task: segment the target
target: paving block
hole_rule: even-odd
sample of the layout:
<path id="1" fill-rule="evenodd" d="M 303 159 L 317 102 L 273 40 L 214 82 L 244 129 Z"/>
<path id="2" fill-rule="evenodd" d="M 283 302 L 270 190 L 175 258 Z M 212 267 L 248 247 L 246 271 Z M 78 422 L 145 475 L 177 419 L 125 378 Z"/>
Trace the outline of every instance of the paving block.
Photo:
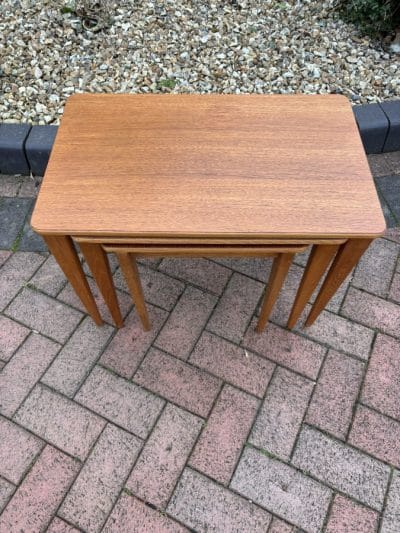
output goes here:
<path id="1" fill-rule="evenodd" d="M 16 492 L 0 518 L 0 532 L 44 531 L 52 518 L 79 469 L 79 462 L 50 446 L 46 446 L 35 464 Z"/>
<path id="2" fill-rule="evenodd" d="M 342 308 L 341 314 L 350 319 L 365 325 L 371 328 L 375 328 L 394 337 L 400 337 L 400 306 L 363 291 L 350 287 Z"/>
<path id="3" fill-rule="evenodd" d="M 46 533 L 80 533 L 80 531 L 74 527 L 68 524 L 64 521 L 57 517 L 55 517 L 50 524 L 50 525 L 46 531 Z"/>
<path id="4" fill-rule="evenodd" d="M 386 138 L 389 128 L 389 120 L 379 104 L 365 104 L 367 105 L 354 106 L 353 110 L 358 126 L 366 154 L 381 153 L 383 150 Z"/>
<path id="5" fill-rule="evenodd" d="M 9 198 L 8 197 L 0 199 L 0 248 L 17 250 L 20 246 L 21 240 L 19 237 L 24 229 L 26 220 L 30 212 L 33 205 L 33 200 L 29 198 Z"/>
<path id="6" fill-rule="evenodd" d="M 11 497 L 12 493 L 13 493 L 15 488 L 13 484 L 2 478 L 0 478 L 0 513 L 2 512 Z"/>
<path id="7" fill-rule="evenodd" d="M 193 364 L 239 388 L 243 389 L 252 394 L 259 397 L 263 397 L 275 367 L 273 363 L 232 343 L 205 331 L 202 335 L 191 355 L 189 361 Z"/>
<path id="8" fill-rule="evenodd" d="M 156 510 L 137 499 L 122 493 L 109 518 L 103 530 L 103 533 L 151 532 L 164 533 L 189 533 L 189 530 L 164 514 Z"/>
<path id="9" fill-rule="evenodd" d="M 34 200 L 31 199 L 32 203 L 30 206 L 25 222 L 22 235 L 18 246 L 18 250 L 22 251 L 41 252 L 47 252 L 48 250 L 47 246 L 45 242 L 41 236 L 33 230 L 30 223 L 34 206 L 33 204 Z"/>
<path id="10" fill-rule="evenodd" d="M 382 413 L 400 421 L 400 399 L 399 395 L 400 385 L 400 342 L 388 336 L 382 335 L 378 335 L 373 350 L 364 383 L 361 399 L 363 403 L 378 410 Z"/>
<path id="11" fill-rule="evenodd" d="M 224 266 L 249 277 L 265 283 L 268 281 L 272 264 L 272 258 L 257 258 L 253 257 L 239 258 L 228 258 L 214 258 L 213 261 Z"/>
<path id="12" fill-rule="evenodd" d="M 45 258 L 39 254 L 33 253 L 14 253 L 2 267 L 0 270 L 0 310 L 4 309 L 20 290 L 23 285 L 28 281 L 43 262 Z"/>
<path id="13" fill-rule="evenodd" d="M 202 532 L 240 532 L 265 533 L 271 521 L 271 515 L 247 500 L 213 482 L 208 478 L 190 469 L 185 469 L 167 509 L 168 513 L 197 531 Z"/>
<path id="14" fill-rule="evenodd" d="M 398 152 L 393 152 L 385 153 L 384 156 L 387 163 L 390 169 L 390 174 L 394 175 L 395 174 L 400 174 L 400 151 L 396 151 Z"/>
<path id="15" fill-rule="evenodd" d="M 389 298 L 399 304 L 400 304 L 400 273 L 396 272 L 393 278 L 389 294 Z"/>
<path id="16" fill-rule="evenodd" d="M 217 297 L 193 287 L 188 286 L 174 308 L 162 330 L 156 339 L 155 346 L 175 356 L 183 359 L 187 359 L 194 345 L 198 339 L 217 301 Z"/>
<path id="17" fill-rule="evenodd" d="M 264 284 L 238 273 L 234 273 L 230 279 L 227 286 L 214 311 L 207 325 L 208 330 L 239 344 L 255 310 L 258 302 L 264 289 Z"/>
<path id="18" fill-rule="evenodd" d="M 384 198 L 391 212 L 396 218 L 399 225 L 400 221 L 400 176 L 396 175 L 391 175 L 389 176 L 381 177 L 376 181 L 379 191 Z"/>
<path id="19" fill-rule="evenodd" d="M 18 174 L 29 175 L 30 171 L 29 164 L 26 157 L 25 150 L 25 143 L 31 128 L 31 126 L 27 124 L 4 123 L 0 125 L 0 171 L 4 174 Z"/>
<path id="20" fill-rule="evenodd" d="M 50 155 L 58 129 L 58 126 L 50 125 L 37 125 L 32 127 L 27 137 L 25 147 L 27 159 L 32 173 L 36 175 L 43 176 L 45 172 Z"/>
<path id="21" fill-rule="evenodd" d="M 20 176 L 19 179 L 20 183 L 20 187 L 18 191 L 18 196 L 21 197 L 36 198 L 38 194 L 40 186 L 42 182 L 42 178 L 31 175 L 29 176 Z"/>
<path id="22" fill-rule="evenodd" d="M 127 488 L 143 500 L 150 503 L 158 508 L 165 508 L 169 500 L 178 479 L 183 469 L 202 426 L 202 420 L 194 415 L 168 403 L 148 440 L 126 484 Z"/>
<path id="23" fill-rule="evenodd" d="M 0 250 L 0 267 L 4 264 L 11 255 L 12 252 L 7 250 Z"/>
<path id="24" fill-rule="evenodd" d="M 89 373 L 114 330 L 110 326 L 104 325 L 99 329 L 90 317 L 86 317 L 82 323 L 80 324 L 46 372 L 41 381 L 56 390 L 69 397 L 73 397 L 82 383 Z"/>
<path id="25" fill-rule="evenodd" d="M 300 434 L 292 460 L 294 466 L 306 472 L 328 485 L 379 511 L 382 509 L 390 473 L 389 467 L 365 454 L 349 446 L 328 437 L 322 433 L 306 426 Z"/>
<path id="26" fill-rule="evenodd" d="M 330 489 L 315 481 L 288 465 L 265 455 L 259 451 L 251 448 L 246 448 L 239 463 L 230 486 L 246 498 L 310 533 L 320 533 L 328 509 L 332 494 Z M 252 529 L 245 528 L 246 532 Z"/>
<path id="27" fill-rule="evenodd" d="M 145 299 L 149 303 L 153 304 L 166 310 L 171 311 L 185 287 L 184 283 L 149 267 L 139 264 L 138 268 Z M 124 291 L 129 292 L 121 270 L 118 268 L 114 274 L 114 282 L 116 287 Z"/>
<path id="28" fill-rule="evenodd" d="M 309 407 L 306 418 L 307 422 L 320 428 L 328 432 L 341 439 L 345 439 L 353 414 L 353 407 L 358 395 L 364 371 L 364 364 L 352 358 L 331 350 L 330 350 L 326 358 Z"/>
<path id="29" fill-rule="evenodd" d="M 387 117 L 389 121 L 389 129 L 384 146 L 383 152 L 391 152 L 400 151 L 400 100 L 394 100 L 392 101 L 382 102 L 380 106 Z"/>
<path id="30" fill-rule="evenodd" d="M 29 333 L 29 329 L 22 326 L 16 322 L 0 315 L 0 359 L 4 361 L 8 361 L 16 350 L 22 343 Z"/>
<path id="31" fill-rule="evenodd" d="M 146 438 L 150 432 L 164 404 L 163 400 L 146 391 L 142 388 L 122 378 L 116 376 L 110 372 L 100 367 L 95 367 L 75 397 L 77 401 L 111 421 L 142 438 Z"/>
<path id="32" fill-rule="evenodd" d="M 22 478 L 39 453 L 42 449 L 44 443 L 34 436 L 29 433 L 21 427 L 6 418 L 0 417 L 0 475 L 15 484 L 19 484 Z"/>
<path id="33" fill-rule="evenodd" d="M 11 417 L 15 412 L 33 387 L 39 380 L 47 367 L 51 363 L 59 349 L 60 345 L 38 334 L 33 333 L 14 355 L 0 374 L 0 412 L 6 416 Z"/>
<path id="34" fill-rule="evenodd" d="M 147 308 L 151 323 L 151 330 L 145 331 L 135 308 L 129 314 L 125 321 L 125 326 L 117 331 L 115 335 L 103 353 L 100 360 L 101 364 L 127 379 L 131 379 L 154 340 L 158 333 L 168 314 L 165 310 L 147 304 Z"/>
<path id="35" fill-rule="evenodd" d="M 388 292 L 397 261 L 400 250 L 400 245 L 384 239 L 376 239 L 370 245 L 360 260 L 355 270 L 352 281 L 352 286 L 356 287 L 381 297 L 386 297 Z M 400 176 L 398 179 L 398 187 L 400 191 Z M 399 201 L 400 199 L 400 192 L 399 193 Z"/>
<path id="36" fill-rule="evenodd" d="M 215 404 L 215 405 L 198 441 L 190 459 L 190 465 L 222 484 L 228 484 L 240 455 L 240 453 L 248 435 L 260 402 L 255 398 L 226 384 Z"/>
<path id="37" fill-rule="evenodd" d="M 263 405 L 258 416 L 249 440 L 253 444 L 284 460 L 288 460 L 290 456 L 314 387 L 314 383 L 288 370 L 279 367 L 273 377 L 267 391 Z"/>
<path id="38" fill-rule="evenodd" d="M 44 292 L 53 297 L 57 295 L 66 283 L 66 279 L 65 275 L 52 255 L 50 255 L 41 267 L 30 280 L 30 283 L 36 288 Z"/>
<path id="39" fill-rule="evenodd" d="M 265 329 L 262 333 L 255 332 L 256 321 L 254 320 L 250 325 L 244 337 L 243 346 L 279 364 L 304 375 L 309 378 L 316 379 L 326 351 L 326 348 L 295 333 L 268 323 Z"/>
<path id="40" fill-rule="evenodd" d="M 298 325 L 294 331 L 301 331 L 306 336 L 316 341 L 327 345 L 337 350 L 340 350 L 349 354 L 354 355 L 367 361 L 374 335 L 373 330 L 349 320 L 329 311 L 323 310 L 313 325 L 302 330 Z M 306 309 L 306 313 L 310 312 L 311 307 L 307 304 Z"/>
<path id="41" fill-rule="evenodd" d="M 113 425 L 107 425 L 95 445 L 63 503 L 59 511 L 61 517 L 78 526 L 85 531 L 100 531 L 116 500 L 135 461 L 142 444 L 140 439 Z"/>
<path id="42" fill-rule="evenodd" d="M 104 321 L 114 326 L 114 321 L 99 289 L 93 278 L 87 276 L 87 280 L 93 296 L 97 305 L 99 312 Z M 56 298 L 78 309 L 84 313 L 87 313 L 86 309 L 70 283 L 66 283 L 62 290 Z M 125 318 L 132 306 L 132 300 L 131 296 L 124 292 L 116 289 L 117 298 L 119 302 L 122 317 Z"/>
<path id="43" fill-rule="evenodd" d="M 295 527 L 275 517 L 274 517 L 272 521 L 271 525 L 268 531 L 268 533 L 297 533 L 298 531 Z"/>
<path id="44" fill-rule="evenodd" d="M 390 166 L 386 160 L 385 156 L 382 154 L 368 154 L 368 160 L 371 172 L 376 179 L 381 176 L 390 175 Z"/>
<path id="45" fill-rule="evenodd" d="M 389 463 L 399 468 L 400 466 L 400 423 L 366 407 L 359 405 L 356 412 L 349 437 L 348 441 L 354 446 L 363 450 L 381 460 Z"/>
<path id="46" fill-rule="evenodd" d="M 105 421 L 74 402 L 40 385 L 37 385 L 14 417 L 15 421 L 35 434 L 73 456 L 83 460 L 85 459 L 105 425 Z"/>
<path id="47" fill-rule="evenodd" d="M 4 175 L 0 174 L 0 197 L 13 197 L 17 196 L 18 191 L 20 187 L 22 178 L 20 176 L 8 175 Z"/>
<path id="48" fill-rule="evenodd" d="M 379 516 L 378 513 L 359 504 L 341 495 L 336 495 L 332 507 L 329 519 L 325 533 L 349 533 L 353 532 L 366 533 L 375 533 L 377 530 Z"/>
<path id="49" fill-rule="evenodd" d="M 192 366 L 172 356 L 166 354 L 154 348 L 151 348 L 145 358 L 134 377 L 135 382 L 157 394 L 202 417 L 207 417 L 216 396 L 217 396 L 221 386 L 221 381 L 215 377 Z"/>
<path id="50" fill-rule="evenodd" d="M 393 476 L 389 490 L 388 495 L 387 502 L 383 517 L 381 528 L 381 533 L 398 533 L 400 530 L 400 472 L 395 470 Z"/>
<path id="51" fill-rule="evenodd" d="M 82 313 L 38 291 L 25 287 L 22 291 L 13 301 L 7 310 L 7 314 L 11 317 L 23 323 L 27 326 L 62 343 L 67 340 L 82 318 Z"/>
<path id="52" fill-rule="evenodd" d="M 231 274 L 231 270 L 219 264 L 213 262 L 207 259 L 195 258 L 165 258 L 158 269 L 174 277 L 180 278 L 187 282 L 191 283 L 216 294 L 221 295 Z"/>

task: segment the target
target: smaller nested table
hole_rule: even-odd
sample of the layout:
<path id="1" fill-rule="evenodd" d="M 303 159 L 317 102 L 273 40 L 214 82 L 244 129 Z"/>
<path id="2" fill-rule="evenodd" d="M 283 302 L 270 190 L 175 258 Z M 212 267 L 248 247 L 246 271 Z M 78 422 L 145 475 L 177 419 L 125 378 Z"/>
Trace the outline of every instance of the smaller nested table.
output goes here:
<path id="1" fill-rule="evenodd" d="M 374 238 L 383 234 L 385 223 L 350 105 L 343 96 L 221 95 L 85 95 L 72 96 L 67 104 L 32 219 L 32 227 L 44 237 L 50 249 L 96 323 L 102 322 L 74 246 L 74 241 L 78 243 L 117 325 L 123 325 L 106 252 L 116 252 L 145 328 L 150 327 L 135 260 L 136 256 L 275 256 L 257 329 L 263 329 L 284 280 L 294 254 L 314 245 L 287 324 L 293 327 L 325 271 L 330 268 L 305 324 L 313 322 Z"/>

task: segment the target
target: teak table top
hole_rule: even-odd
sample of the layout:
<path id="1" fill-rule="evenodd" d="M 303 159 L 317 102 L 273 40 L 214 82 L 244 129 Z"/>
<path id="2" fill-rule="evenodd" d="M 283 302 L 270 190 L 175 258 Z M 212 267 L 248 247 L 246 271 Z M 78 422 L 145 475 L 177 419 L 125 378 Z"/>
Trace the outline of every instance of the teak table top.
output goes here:
<path id="1" fill-rule="evenodd" d="M 211 237 L 293 238 L 376 237 L 384 231 L 385 224 L 375 188 L 350 105 L 345 97 L 334 95 L 318 96 L 296 95 L 95 95 L 86 94 L 72 96 L 68 101 L 32 219 L 33 229 L 43 234 L 143 237 Z"/>

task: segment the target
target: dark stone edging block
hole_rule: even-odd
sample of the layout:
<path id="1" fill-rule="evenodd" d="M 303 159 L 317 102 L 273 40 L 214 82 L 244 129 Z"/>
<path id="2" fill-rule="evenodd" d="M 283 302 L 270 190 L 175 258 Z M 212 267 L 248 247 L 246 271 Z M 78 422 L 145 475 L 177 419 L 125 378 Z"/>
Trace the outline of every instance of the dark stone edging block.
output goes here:
<path id="1" fill-rule="evenodd" d="M 25 144 L 26 154 L 30 167 L 32 173 L 39 176 L 43 176 L 46 169 L 54 141 L 58 130 L 57 126 L 36 125 L 32 127 Z"/>
<path id="2" fill-rule="evenodd" d="M 2 123 L 0 127 L 0 174 L 23 174 L 27 175 L 31 172 L 36 175 L 43 176 L 45 171 L 58 128 L 58 126 L 49 125 L 43 126 L 31 126 L 27 124 L 16 124 Z M 365 150 L 367 154 L 396 151 L 400 151 L 400 99 L 376 104 L 369 104 L 354 106 L 353 109 Z"/>
<path id="3" fill-rule="evenodd" d="M 384 152 L 400 151 L 400 100 L 384 102 L 380 104 L 383 111 L 386 115 L 389 121 L 389 129 L 384 148 Z"/>
<path id="4" fill-rule="evenodd" d="M 31 173 L 40 176 L 44 175 L 58 128 L 58 126 L 49 125 L 43 126 L 33 126 L 25 124 L 4 123 L 0 125 L 0 174 L 17 174 L 28 175 Z"/>
<path id="5" fill-rule="evenodd" d="M 400 151 L 400 100 L 394 100 L 381 103 L 360 105 L 353 107 L 354 114 L 356 119 L 365 150 L 367 154 L 373 154 L 387 152 Z"/>
<path id="6" fill-rule="evenodd" d="M 28 136 L 31 129 L 31 125 L 25 124 L 5 123 L 0 125 L 0 172 L 4 174 L 20 174 L 29 175 L 30 169 L 26 156 L 25 149 L 25 144 Z"/>

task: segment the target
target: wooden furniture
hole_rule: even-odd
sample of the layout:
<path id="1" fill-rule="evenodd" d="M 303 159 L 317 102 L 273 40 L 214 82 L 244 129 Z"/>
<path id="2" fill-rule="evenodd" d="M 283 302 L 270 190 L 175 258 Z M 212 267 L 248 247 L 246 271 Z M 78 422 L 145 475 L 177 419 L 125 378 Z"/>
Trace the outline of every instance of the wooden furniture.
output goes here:
<path id="1" fill-rule="evenodd" d="M 72 95 L 67 104 L 32 219 L 32 227 L 44 237 L 50 249 L 96 323 L 101 320 L 72 242 L 78 242 L 117 325 L 123 325 L 105 251 L 116 251 L 146 328 L 149 324 L 134 258 L 138 255 L 275 255 L 275 260 L 258 327 L 263 328 L 294 254 L 311 243 L 313 248 L 287 324 L 293 327 L 322 276 L 332 264 L 307 319 L 307 325 L 313 322 L 373 239 L 384 232 L 385 223 L 350 105 L 344 96 L 272 95 L 84 95 Z"/>

